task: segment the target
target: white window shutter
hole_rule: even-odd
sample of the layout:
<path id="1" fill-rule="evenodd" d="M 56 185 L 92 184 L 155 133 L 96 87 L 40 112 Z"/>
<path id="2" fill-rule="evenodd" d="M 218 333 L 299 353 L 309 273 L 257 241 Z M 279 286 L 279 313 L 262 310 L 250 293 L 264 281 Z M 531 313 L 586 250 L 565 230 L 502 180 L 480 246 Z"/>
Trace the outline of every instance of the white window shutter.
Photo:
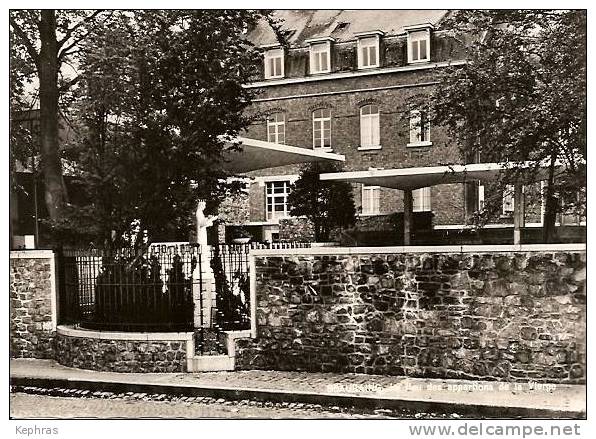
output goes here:
<path id="1" fill-rule="evenodd" d="M 371 121 L 372 141 L 372 145 L 376 146 L 380 145 L 380 122 L 379 115 L 377 112 L 377 114 L 373 116 Z"/>
<path id="2" fill-rule="evenodd" d="M 370 119 L 369 117 L 361 116 L 361 137 L 360 142 L 361 146 L 367 146 L 369 145 L 370 133 Z"/>
<path id="3" fill-rule="evenodd" d="M 380 189 L 375 187 L 372 191 L 373 195 L 373 209 L 372 213 L 376 214 L 380 212 Z"/>

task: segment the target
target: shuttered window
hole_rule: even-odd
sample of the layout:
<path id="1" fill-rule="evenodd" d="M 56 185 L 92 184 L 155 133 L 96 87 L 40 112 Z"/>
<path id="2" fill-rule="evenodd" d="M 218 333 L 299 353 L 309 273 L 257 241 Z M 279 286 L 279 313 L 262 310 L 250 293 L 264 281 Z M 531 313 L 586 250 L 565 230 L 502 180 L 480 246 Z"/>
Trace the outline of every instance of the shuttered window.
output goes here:
<path id="1" fill-rule="evenodd" d="M 275 113 L 270 115 L 267 119 L 267 131 L 268 141 L 274 143 L 281 144 L 285 144 L 285 117 L 284 113 Z"/>
<path id="2" fill-rule="evenodd" d="M 374 215 L 380 213 L 380 186 L 362 186 L 362 214 L 367 215 Z"/>
<path id="3" fill-rule="evenodd" d="M 284 75 L 284 54 L 283 49 L 274 49 L 266 51 L 264 59 L 265 63 L 265 79 L 276 78 L 282 78 Z"/>
<path id="4" fill-rule="evenodd" d="M 331 110 L 327 109 L 321 109 L 313 112 L 313 149 L 322 148 L 331 148 Z"/>
<path id="5" fill-rule="evenodd" d="M 380 125 L 379 110 L 377 105 L 366 105 L 361 108 L 360 122 L 361 128 L 361 147 L 372 147 L 380 145 Z"/>
<path id="6" fill-rule="evenodd" d="M 416 212 L 431 211 L 431 189 L 432 188 L 428 187 L 412 190 L 413 211 Z"/>

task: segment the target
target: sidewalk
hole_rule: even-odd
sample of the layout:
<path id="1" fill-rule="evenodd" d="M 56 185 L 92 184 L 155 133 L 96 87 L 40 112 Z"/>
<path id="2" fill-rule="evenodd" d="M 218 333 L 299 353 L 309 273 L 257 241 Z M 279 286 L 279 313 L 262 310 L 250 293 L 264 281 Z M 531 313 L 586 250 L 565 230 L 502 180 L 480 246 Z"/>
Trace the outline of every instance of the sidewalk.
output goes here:
<path id="1" fill-rule="evenodd" d="M 463 414 L 469 417 L 536 418 L 586 418 L 586 387 L 582 385 L 544 385 L 533 388 L 527 383 L 520 383 L 522 389 L 516 388 L 510 382 L 508 388 L 502 388 L 499 382 L 410 378 L 375 375 L 294 372 L 266 371 L 248 371 L 170 374 L 166 373 L 130 373 L 100 372 L 64 367 L 51 360 L 11 359 L 10 364 L 11 385 L 66 387 L 97 390 L 176 394 L 191 396 L 211 396 L 230 399 L 248 399 L 385 408 L 406 407 L 423 412 L 438 411 Z"/>

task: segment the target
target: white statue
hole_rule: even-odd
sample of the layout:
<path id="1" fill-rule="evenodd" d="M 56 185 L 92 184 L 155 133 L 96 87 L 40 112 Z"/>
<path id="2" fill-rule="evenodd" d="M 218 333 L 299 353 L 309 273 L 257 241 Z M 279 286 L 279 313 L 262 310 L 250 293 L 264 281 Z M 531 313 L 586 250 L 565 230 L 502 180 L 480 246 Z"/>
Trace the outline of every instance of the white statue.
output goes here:
<path id="1" fill-rule="evenodd" d="M 207 227 L 212 226 L 214 222 L 217 218 L 217 216 L 210 216 L 206 217 L 204 214 L 204 210 L 206 206 L 205 200 L 199 200 L 196 212 L 197 226 L 197 243 L 201 245 L 207 245 Z"/>

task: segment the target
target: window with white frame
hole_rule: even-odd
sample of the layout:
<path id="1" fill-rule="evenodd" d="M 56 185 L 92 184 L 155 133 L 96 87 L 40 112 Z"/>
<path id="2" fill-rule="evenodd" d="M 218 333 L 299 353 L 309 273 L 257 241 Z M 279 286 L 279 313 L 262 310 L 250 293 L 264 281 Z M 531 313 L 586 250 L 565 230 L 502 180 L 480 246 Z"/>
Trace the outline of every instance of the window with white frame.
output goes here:
<path id="1" fill-rule="evenodd" d="M 284 78 L 284 52 L 282 47 L 277 49 L 272 49 L 265 52 L 264 60 L 265 64 L 265 79 L 280 78 Z"/>
<path id="2" fill-rule="evenodd" d="M 358 41 L 358 68 L 370 68 L 379 66 L 379 39 L 377 35 L 372 37 L 360 38 Z"/>
<path id="3" fill-rule="evenodd" d="M 413 63 L 430 61 L 430 30 L 421 30 L 419 31 L 413 31 L 408 33 L 408 63 Z"/>
<path id="4" fill-rule="evenodd" d="M 285 144 L 285 114 L 280 112 L 272 114 L 267 117 L 267 133 L 268 141 L 272 143 Z"/>
<path id="5" fill-rule="evenodd" d="M 515 194 L 515 189 L 514 185 L 507 185 L 503 193 L 502 210 L 503 215 L 511 215 L 514 211 L 515 203 L 514 192 Z"/>
<path id="6" fill-rule="evenodd" d="M 412 195 L 413 211 L 416 212 L 431 211 L 431 187 L 425 187 L 418 189 L 412 191 Z"/>
<path id="7" fill-rule="evenodd" d="M 313 112 L 313 149 L 322 148 L 331 148 L 331 109 L 320 109 Z"/>
<path id="8" fill-rule="evenodd" d="M 430 122 L 426 111 L 414 110 L 410 112 L 410 141 L 408 146 L 430 145 Z"/>
<path id="9" fill-rule="evenodd" d="M 290 189 L 290 181 L 273 181 L 269 182 L 266 182 L 266 219 L 269 221 L 274 221 L 281 218 L 285 218 L 289 216 L 289 212 L 287 200 Z"/>
<path id="10" fill-rule="evenodd" d="M 362 185 L 362 215 L 375 215 L 380 213 L 380 186 L 370 186 Z"/>
<path id="11" fill-rule="evenodd" d="M 372 104 L 363 106 L 360 111 L 360 125 L 361 139 L 360 143 L 362 148 L 376 148 L 380 147 L 380 124 L 379 109 L 377 105 Z"/>
<path id="12" fill-rule="evenodd" d="M 331 45 L 330 42 L 323 42 L 325 43 L 310 44 L 310 74 L 322 73 L 330 72 L 330 49 Z"/>

